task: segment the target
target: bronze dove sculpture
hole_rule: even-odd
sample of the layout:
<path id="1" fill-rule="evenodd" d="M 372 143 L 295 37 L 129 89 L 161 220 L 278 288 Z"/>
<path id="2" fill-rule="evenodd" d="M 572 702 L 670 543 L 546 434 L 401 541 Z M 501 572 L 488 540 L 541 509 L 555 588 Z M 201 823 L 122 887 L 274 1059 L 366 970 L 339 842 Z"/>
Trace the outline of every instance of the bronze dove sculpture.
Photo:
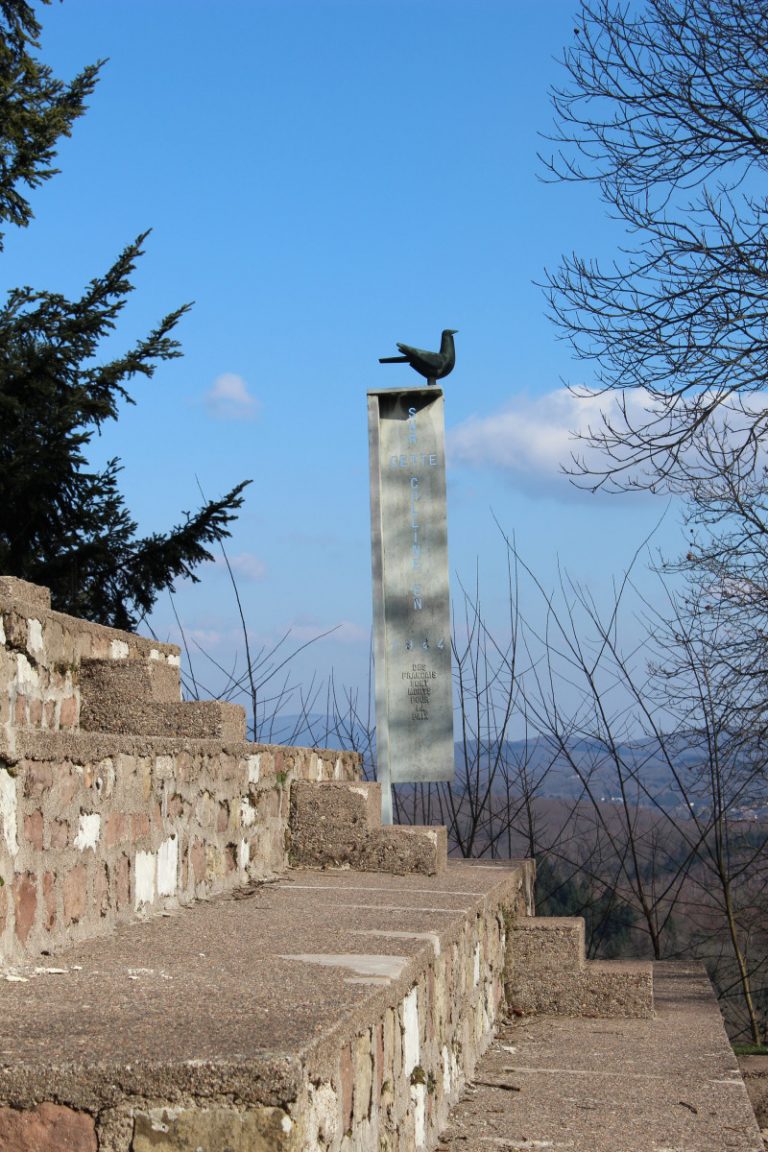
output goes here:
<path id="1" fill-rule="evenodd" d="M 396 344 L 402 355 L 391 357 L 380 358 L 379 363 L 407 363 L 420 374 L 427 378 L 428 385 L 433 385 L 451 372 L 455 364 L 455 350 L 453 337 L 458 330 L 449 330 L 442 331 L 440 352 L 430 352 L 400 343 Z"/>

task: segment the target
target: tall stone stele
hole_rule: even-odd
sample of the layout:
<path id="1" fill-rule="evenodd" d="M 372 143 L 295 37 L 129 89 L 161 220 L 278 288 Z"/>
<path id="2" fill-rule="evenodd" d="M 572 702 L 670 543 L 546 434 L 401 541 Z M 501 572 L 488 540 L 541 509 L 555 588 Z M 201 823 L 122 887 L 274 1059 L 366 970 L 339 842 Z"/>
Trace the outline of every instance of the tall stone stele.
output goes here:
<path id="1" fill-rule="evenodd" d="M 383 821 L 391 822 L 391 784 L 453 780 L 454 770 L 451 647 L 445 468 L 444 400 L 441 388 L 429 387 L 368 392 L 374 637 L 378 777 L 382 785 Z"/>

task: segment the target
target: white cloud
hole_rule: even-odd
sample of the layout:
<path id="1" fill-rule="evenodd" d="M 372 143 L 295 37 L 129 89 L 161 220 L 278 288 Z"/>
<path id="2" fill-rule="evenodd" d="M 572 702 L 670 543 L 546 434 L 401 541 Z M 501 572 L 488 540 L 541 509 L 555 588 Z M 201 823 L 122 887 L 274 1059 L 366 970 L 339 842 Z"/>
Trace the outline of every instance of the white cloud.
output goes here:
<path id="1" fill-rule="evenodd" d="M 589 447 L 577 436 L 600 426 L 604 412 L 617 408 L 616 396 L 593 394 L 576 395 L 562 388 L 538 397 L 518 396 L 501 410 L 484 417 L 472 416 L 449 432 L 448 445 L 451 463 L 490 468 L 501 472 L 517 486 L 530 490 L 540 490 L 542 495 L 578 496 L 579 492 L 562 472 L 571 466 L 574 451 L 582 458 L 588 457 Z M 627 409 L 633 406 L 632 397 L 627 397 Z M 643 405 L 637 400 L 638 415 Z"/>
<path id="2" fill-rule="evenodd" d="M 243 377 L 234 373 L 225 373 L 218 376 L 209 390 L 205 393 L 204 400 L 209 413 L 214 419 L 229 420 L 254 419 L 261 408 L 260 402 L 250 393 Z"/>
<path id="3" fill-rule="evenodd" d="M 248 581 L 255 581 L 263 579 L 267 572 L 267 565 L 261 558 L 253 554 L 246 552 L 228 556 L 229 564 L 236 577 L 241 577 Z M 219 557 L 215 561 L 218 567 L 226 567 L 224 559 Z"/>

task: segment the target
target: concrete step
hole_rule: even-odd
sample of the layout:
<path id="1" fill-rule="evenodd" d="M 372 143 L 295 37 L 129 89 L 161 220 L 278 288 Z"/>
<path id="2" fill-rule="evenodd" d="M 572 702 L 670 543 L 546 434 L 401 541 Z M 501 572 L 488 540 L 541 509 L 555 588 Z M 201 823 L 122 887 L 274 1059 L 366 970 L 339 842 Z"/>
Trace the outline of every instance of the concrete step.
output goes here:
<path id="1" fill-rule="evenodd" d="M 256 1152 L 403 1152 L 431 1148 L 491 1036 L 503 1005 L 504 950 L 508 920 L 527 900 L 534 867 L 525 862 L 495 869 L 455 863 L 437 877 L 291 871 L 273 884 L 257 885 L 183 909 L 170 916 L 118 929 L 113 935 L 3 973 L 0 1027 L 0 1148 L 26 1152 L 184 1152 Z"/>
<path id="2" fill-rule="evenodd" d="M 101 700 L 109 704 L 117 697 L 124 701 L 152 701 L 162 703 L 178 703 L 181 699 L 180 668 L 158 660 L 125 658 L 121 659 L 85 659 L 80 663 L 79 680 L 82 700 L 92 709 L 98 711 Z"/>
<path id="3" fill-rule="evenodd" d="M 507 1000 L 513 1010 L 524 1015 L 554 1015 L 600 1017 L 650 1017 L 653 1012 L 653 971 L 651 963 L 618 961 L 587 961 L 584 952 L 584 923 L 582 918 L 531 917 L 519 920 L 511 927 L 508 951 Z"/>
<path id="4" fill-rule="evenodd" d="M 447 833 L 444 827 L 381 826 L 381 789 L 378 783 L 325 783 L 318 785 L 296 781 L 291 788 L 290 842 L 289 857 L 294 866 L 309 868 L 349 868 L 361 871 L 383 871 L 397 874 L 418 873 L 432 875 L 443 871 L 447 864 Z"/>
<path id="5" fill-rule="evenodd" d="M 526 1149 L 583 1152 L 764 1152 L 758 1127 L 708 979 L 699 966 L 657 963 L 654 967 L 656 1013 L 652 1018 L 603 1021 L 549 1016 L 515 1020 L 504 1025 L 478 1066 L 459 1106 L 453 1112 L 439 1143 L 440 1152 L 509 1152 Z"/>
<path id="6" fill-rule="evenodd" d="M 84 732 L 99 732 L 130 736 L 175 737 L 197 740 L 218 740 L 223 743 L 242 742 L 246 740 L 246 722 L 244 709 L 239 705 L 211 701 L 164 703 L 137 701 L 125 701 L 116 696 L 112 701 L 101 700 L 97 708 L 81 704 L 80 719 L 80 730 Z"/>

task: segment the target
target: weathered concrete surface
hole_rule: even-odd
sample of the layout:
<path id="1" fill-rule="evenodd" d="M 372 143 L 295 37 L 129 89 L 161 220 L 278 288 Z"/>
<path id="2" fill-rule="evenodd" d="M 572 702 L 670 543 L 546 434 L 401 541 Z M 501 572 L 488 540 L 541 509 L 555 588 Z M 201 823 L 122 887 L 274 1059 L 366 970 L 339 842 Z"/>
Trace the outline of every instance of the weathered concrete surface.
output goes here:
<path id="1" fill-rule="evenodd" d="M 553 1015 L 599 1017 L 650 1017 L 653 1013 L 653 985 L 652 964 L 641 961 L 595 961 L 586 959 L 584 919 L 579 917 L 533 917 L 518 920 L 510 929 L 507 958 L 506 995 L 511 1010 L 521 1015 Z"/>
<path id="2" fill-rule="evenodd" d="M 387 872 L 394 874 L 423 873 L 432 876 L 447 867 L 447 833 L 445 827 L 397 826 L 381 826 L 381 787 L 379 783 L 363 782 L 348 783 L 328 782 L 319 784 L 296 780 L 291 787 L 290 840 L 289 858 L 294 866 L 310 868 L 349 868 L 360 871 Z"/>
<path id="3" fill-rule="evenodd" d="M 628 1019 L 605 1021 L 549 1017 L 523 1018 L 504 1026 L 477 1069 L 474 1082 L 453 1114 L 439 1146 L 443 1152 L 509 1152 L 520 1149 L 544 1149 L 588 1152 L 764 1152 L 759 1132 L 709 981 L 697 966 L 656 964 L 654 978 L 656 1017 L 650 1020 Z"/>
<path id="4" fill-rule="evenodd" d="M 768 1056 L 739 1056 L 739 1065 L 747 1090 L 751 1102 L 767 1148 L 768 1146 Z"/>
<path id="5" fill-rule="evenodd" d="M 145 1152 L 146 1147 L 183 1152 L 189 1147 L 259 1149 L 263 1133 L 283 1134 L 265 1147 L 343 1152 L 429 1147 L 491 1035 L 503 1001 L 504 952 L 508 915 L 529 910 L 533 865 L 524 863 L 501 868 L 456 864 L 437 877 L 294 871 L 275 882 L 196 904 L 167 917 L 133 925 L 50 958 L 0 974 L 3 1010 L 0 1020 L 0 1108 L 14 1108 L 23 1122 L 38 1124 L 37 1105 L 53 1101 L 80 1123 L 95 1122 L 99 1152 Z"/>

